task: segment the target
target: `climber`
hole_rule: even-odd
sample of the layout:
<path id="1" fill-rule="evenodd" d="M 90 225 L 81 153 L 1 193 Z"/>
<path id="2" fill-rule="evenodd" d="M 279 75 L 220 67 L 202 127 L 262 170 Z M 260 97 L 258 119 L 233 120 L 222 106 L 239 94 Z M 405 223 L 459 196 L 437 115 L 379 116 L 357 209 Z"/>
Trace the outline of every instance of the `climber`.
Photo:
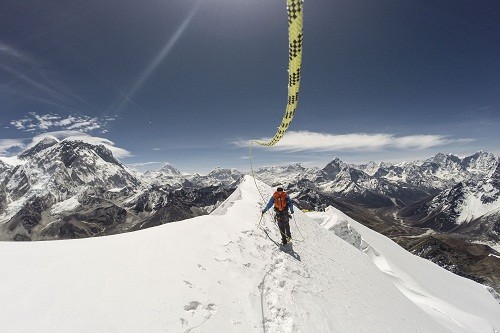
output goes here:
<path id="1" fill-rule="evenodd" d="M 276 191 L 270 199 L 266 207 L 262 210 L 262 214 L 263 214 L 272 207 L 274 206 L 275 216 L 282 238 L 282 244 L 285 245 L 291 241 L 291 235 L 289 221 L 290 216 L 288 213 L 288 209 L 292 215 L 293 213 L 293 206 L 292 202 L 287 194 L 282 187 L 278 187 Z"/>

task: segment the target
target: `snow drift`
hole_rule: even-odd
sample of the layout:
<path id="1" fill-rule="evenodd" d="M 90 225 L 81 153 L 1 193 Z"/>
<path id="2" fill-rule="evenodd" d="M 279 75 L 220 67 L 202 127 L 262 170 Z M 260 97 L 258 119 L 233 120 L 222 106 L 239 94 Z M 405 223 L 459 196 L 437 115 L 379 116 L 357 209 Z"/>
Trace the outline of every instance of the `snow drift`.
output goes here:
<path id="1" fill-rule="evenodd" d="M 488 288 L 468 279 L 463 278 L 450 272 L 427 260 L 414 255 L 405 250 L 388 238 L 364 226 L 333 207 L 328 207 L 325 212 L 312 212 L 307 214 L 323 226 L 366 254 L 372 261 L 400 291 L 432 317 L 454 332 L 496 332 L 495 328 L 500 327 L 500 305 L 492 303 L 492 298 L 498 296 L 492 288 Z M 487 291 L 493 294 L 488 298 Z"/>
<path id="2" fill-rule="evenodd" d="M 270 241 L 259 226 L 260 208 L 264 203 L 252 178 L 246 176 L 238 189 L 211 215 L 126 234 L 78 240 L 25 243 L 0 243 L 0 297 L 3 303 L 0 313 L 0 332 L 34 331 L 51 332 L 115 331 L 126 332 L 159 331 L 178 332 L 362 332 L 429 332 L 468 331 L 468 326 L 461 330 L 445 326 L 399 291 L 383 272 L 378 269 L 366 255 L 325 229 L 301 212 L 296 212 L 292 232 L 296 240 L 286 253 Z M 483 287 L 462 279 L 463 284 L 457 284 L 456 299 L 473 296 L 497 318 L 483 318 L 481 328 L 490 332 L 499 327 L 500 307 Z M 279 238 L 270 216 L 266 216 L 262 224 L 275 239 Z M 265 184 L 257 183 L 265 198 L 273 192 Z"/>

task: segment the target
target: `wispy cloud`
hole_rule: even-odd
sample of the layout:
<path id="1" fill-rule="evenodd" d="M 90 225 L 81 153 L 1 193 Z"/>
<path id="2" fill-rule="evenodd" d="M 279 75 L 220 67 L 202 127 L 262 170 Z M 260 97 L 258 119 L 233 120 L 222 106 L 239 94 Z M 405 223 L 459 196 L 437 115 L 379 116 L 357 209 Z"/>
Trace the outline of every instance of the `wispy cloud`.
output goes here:
<path id="1" fill-rule="evenodd" d="M 12 149 L 21 149 L 25 146 L 24 141 L 25 140 L 19 139 L 0 139 L 0 156 L 4 156 L 8 155 L 8 151 Z"/>
<path id="2" fill-rule="evenodd" d="M 66 101 L 66 97 L 64 96 L 55 89 L 50 86 L 52 85 L 47 82 L 43 82 L 43 80 L 33 78 L 26 74 L 21 71 L 9 66 L 0 63 L 0 69 L 10 74 L 19 80 L 23 82 L 32 88 L 42 93 L 47 96 L 59 101 L 62 102 Z"/>
<path id="3" fill-rule="evenodd" d="M 145 166 L 149 165 L 164 164 L 168 162 L 158 162 L 152 161 L 150 162 L 134 163 L 128 165 L 135 166 Z"/>
<path id="4" fill-rule="evenodd" d="M 11 121 L 10 125 L 19 130 L 38 133 L 42 132 L 62 130 L 76 130 L 80 132 L 88 133 L 96 131 L 102 133 L 107 132 L 107 126 L 110 121 L 116 120 L 116 117 L 106 117 L 102 118 L 85 116 L 77 116 L 73 115 L 62 117 L 56 114 L 50 114 L 40 115 L 34 112 L 32 112 L 23 118 Z"/>
<path id="5" fill-rule="evenodd" d="M 7 57 L 13 58 L 19 61 L 21 61 L 27 63 L 33 63 L 33 59 L 28 55 L 21 51 L 11 46 L 0 40 L 0 54 L 1 54 Z"/>
<path id="6" fill-rule="evenodd" d="M 40 61 L 31 55 L 8 44 L 0 40 L 0 74 L 6 78 L 10 79 L 7 88 L 2 88 L 2 92 L 5 91 L 27 98 L 48 104 L 66 108 L 84 104 L 87 108 L 89 105 L 83 98 L 71 90 L 55 72 L 46 67 L 43 61 Z"/>
<path id="7" fill-rule="evenodd" d="M 118 147 L 110 140 L 100 137 L 99 134 L 106 133 L 109 122 L 116 120 L 116 117 L 100 117 L 79 116 L 71 115 L 64 117 L 54 113 L 41 115 L 33 112 L 24 117 L 16 120 L 12 120 L 7 128 L 14 128 L 31 134 L 30 138 L 16 139 L 0 139 L 0 156 L 5 156 L 14 154 L 21 149 L 28 149 L 35 145 L 46 137 L 52 137 L 60 141 L 65 140 L 78 140 L 97 145 L 103 145 L 112 151 L 113 155 L 118 158 L 129 157 L 133 155 L 127 150 Z"/>
<path id="8" fill-rule="evenodd" d="M 128 150 L 121 148 L 117 147 L 114 142 L 105 138 L 98 137 L 90 135 L 87 133 L 76 131 L 56 131 L 52 132 L 48 132 L 35 136 L 27 146 L 26 144 L 26 149 L 28 149 L 35 145 L 45 138 L 48 137 L 52 137 L 60 141 L 67 140 L 76 140 L 85 142 L 90 144 L 97 145 L 102 145 L 109 149 L 113 154 L 117 158 L 131 157 L 132 155 Z"/>
<path id="9" fill-rule="evenodd" d="M 347 151 L 378 151 L 386 149 L 414 149 L 421 150 L 458 143 L 465 143 L 473 141 L 472 139 L 451 138 L 443 135 L 420 135 L 398 136 L 393 134 L 381 133 L 370 134 L 368 133 L 357 133 L 337 135 L 305 131 L 289 131 L 283 138 L 273 149 L 285 151 L 317 151 L 324 152 Z M 251 141 L 239 141 L 234 143 L 239 146 L 246 146 L 250 145 Z M 262 138 L 261 141 L 268 141 L 270 138 Z"/>
<path id="10" fill-rule="evenodd" d="M 148 167 L 158 165 L 164 165 L 167 163 L 165 162 L 156 162 L 150 161 L 152 162 L 134 163 L 126 165 L 134 169 L 141 169 L 145 167 Z"/>

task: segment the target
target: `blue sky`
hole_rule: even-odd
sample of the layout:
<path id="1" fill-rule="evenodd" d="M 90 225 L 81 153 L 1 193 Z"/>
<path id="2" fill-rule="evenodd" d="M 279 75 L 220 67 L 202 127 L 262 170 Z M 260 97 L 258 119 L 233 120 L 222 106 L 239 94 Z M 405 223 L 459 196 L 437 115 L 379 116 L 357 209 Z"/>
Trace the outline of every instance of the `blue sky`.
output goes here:
<path id="1" fill-rule="evenodd" d="M 160 168 L 166 161 L 185 172 L 206 172 L 217 166 L 247 170 L 249 166 L 249 140 L 273 137 L 285 110 L 288 53 L 285 0 L 167 0 L 127 1 L 105 0 L 25 1 L 3 0 L 0 7 L 0 156 L 11 156 L 47 134 L 61 138 L 75 136 L 107 144 L 122 162 L 142 170 Z M 500 6 L 499 1 L 432 0 L 412 1 L 306 0 L 304 7 L 304 48 L 299 106 L 289 131 L 276 147 L 253 149 L 255 166 L 295 162 L 323 166 L 337 156 L 348 162 L 363 163 L 371 160 L 396 162 L 426 158 L 440 151 L 465 155 L 482 149 L 500 155 Z"/>

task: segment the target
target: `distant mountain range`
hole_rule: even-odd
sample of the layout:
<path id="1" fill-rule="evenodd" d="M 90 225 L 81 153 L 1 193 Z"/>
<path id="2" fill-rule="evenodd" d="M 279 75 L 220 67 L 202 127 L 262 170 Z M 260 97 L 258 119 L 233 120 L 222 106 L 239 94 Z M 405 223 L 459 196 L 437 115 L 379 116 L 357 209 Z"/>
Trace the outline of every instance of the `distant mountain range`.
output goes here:
<path id="1" fill-rule="evenodd" d="M 422 162 L 403 163 L 394 165 L 386 163 L 361 165 L 361 166 L 343 164 L 339 159 L 335 159 L 319 172 L 308 178 L 307 190 L 311 190 L 311 182 L 318 192 L 341 198 L 345 198 L 358 205 L 368 208 L 386 208 L 401 209 L 397 215 L 412 225 L 441 231 L 461 233 L 465 236 L 484 241 L 500 241 L 499 159 L 491 153 L 479 152 L 473 155 L 463 158 L 448 154 L 439 154 Z"/>
<path id="2" fill-rule="evenodd" d="M 256 177 L 270 184 L 284 184 L 305 208 L 317 210 L 330 204 L 328 199 L 338 199 L 351 204 L 369 209 L 383 209 L 396 211 L 398 217 L 410 225 L 442 231 L 458 233 L 475 240 L 500 242 L 500 201 L 499 158 L 493 154 L 481 151 L 473 155 L 462 158 L 449 154 L 439 154 L 424 161 L 396 164 L 371 162 L 364 165 L 347 164 L 336 158 L 322 169 L 308 169 L 298 164 L 281 167 L 262 168 L 254 172 Z"/>
<path id="3" fill-rule="evenodd" d="M 463 158 L 448 154 L 438 154 L 426 160 L 396 164 L 371 162 L 363 165 L 346 164 L 337 157 L 322 168 L 308 168 L 298 164 L 263 167 L 253 171 L 254 176 L 268 184 L 284 186 L 300 209 L 321 210 L 333 206 L 373 229 L 388 236 L 410 251 L 434 261 L 456 273 L 493 286 L 500 290 L 500 268 L 498 248 L 500 241 L 500 165 L 498 156 L 481 151 Z M 13 159 L 0 159 L 0 240 L 43 240 L 77 238 L 112 234 L 142 229 L 209 213 L 230 195 L 240 182 L 244 174 L 238 170 L 217 168 L 206 175 L 182 173 L 169 163 L 161 169 L 140 174 L 128 168 L 116 159 L 110 151 L 101 145 L 93 145 L 79 141 L 61 141 L 48 137 Z"/>
<path id="4" fill-rule="evenodd" d="M 230 177 L 241 178 L 230 172 L 215 170 L 208 176 L 194 175 L 185 177 L 169 165 L 159 171 L 139 176 L 115 159 L 110 151 L 101 145 L 93 145 L 79 141 L 59 141 L 52 138 L 46 138 L 30 149 L 20 154 L 15 163 L 0 162 L 0 240 L 41 240 L 77 238 L 110 234 L 149 227 L 208 213 L 228 196 L 237 182 Z"/>

